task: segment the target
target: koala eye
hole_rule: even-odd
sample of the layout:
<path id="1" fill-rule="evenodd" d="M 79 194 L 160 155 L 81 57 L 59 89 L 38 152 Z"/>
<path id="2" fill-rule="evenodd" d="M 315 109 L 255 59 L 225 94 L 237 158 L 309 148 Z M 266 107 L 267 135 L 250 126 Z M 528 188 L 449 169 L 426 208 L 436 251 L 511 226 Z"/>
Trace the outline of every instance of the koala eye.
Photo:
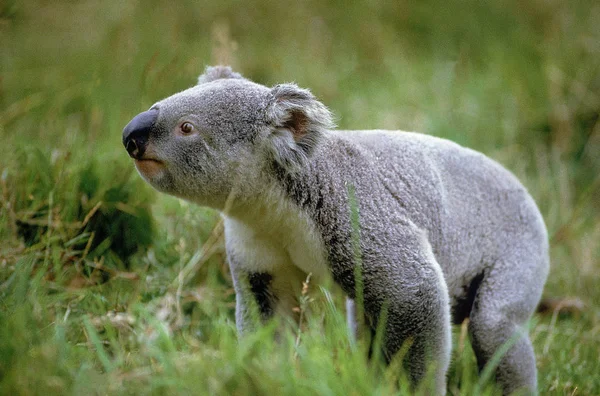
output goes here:
<path id="1" fill-rule="evenodd" d="M 181 131 L 186 134 L 189 134 L 193 132 L 194 130 L 194 125 L 189 122 L 184 122 L 180 127 Z"/>

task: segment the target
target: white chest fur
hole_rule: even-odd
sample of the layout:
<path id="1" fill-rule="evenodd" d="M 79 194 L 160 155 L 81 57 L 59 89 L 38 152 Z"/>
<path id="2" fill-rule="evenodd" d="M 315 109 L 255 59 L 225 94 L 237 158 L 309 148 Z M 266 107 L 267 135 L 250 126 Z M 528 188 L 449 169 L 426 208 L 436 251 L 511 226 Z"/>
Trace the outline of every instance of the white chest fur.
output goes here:
<path id="1" fill-rule="evenodd" d="M 225 234 L 228 251 L 235 256 L 235 264 L 248 271 L 277 273 L 286 272 L 296 267 L 306 274 L 311 273 L 317 279 L 327 276 L 328 271 L 326 250 L 315 224 L 302 210 L 295 205 L 280 199 L 278 205 L 257 205 L 244 212 L 239 213 L 235 216 L 225 216 Z"/>

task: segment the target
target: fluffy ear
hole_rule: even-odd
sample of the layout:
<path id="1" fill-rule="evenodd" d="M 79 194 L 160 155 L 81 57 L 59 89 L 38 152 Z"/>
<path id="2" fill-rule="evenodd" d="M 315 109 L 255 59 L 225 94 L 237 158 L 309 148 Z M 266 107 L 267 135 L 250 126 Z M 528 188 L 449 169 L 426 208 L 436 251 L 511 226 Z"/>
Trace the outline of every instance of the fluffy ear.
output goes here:
<path id="1" fill-rule="evenodd" d="M 220 79 L 243 79 L 242 75 L 238 73 L 233 71 L 230 66 L 207 66 L 203 74 L 198 77 L 198 84 L 208 83 L 209 82 Z"/>
<path id="2" fill-rule="evenodd" d="M 300 88 L 294 84 L 280 84 L 271 89 L 269 103 L 267 107 L 266 119 L 271 128 L 270 143 L 270 149 L 276 162 L 289 171 L 294 171 L 304 165 L 318 144 L 325 131 L 335 127 L 330 111 L 307 90 Z"/>

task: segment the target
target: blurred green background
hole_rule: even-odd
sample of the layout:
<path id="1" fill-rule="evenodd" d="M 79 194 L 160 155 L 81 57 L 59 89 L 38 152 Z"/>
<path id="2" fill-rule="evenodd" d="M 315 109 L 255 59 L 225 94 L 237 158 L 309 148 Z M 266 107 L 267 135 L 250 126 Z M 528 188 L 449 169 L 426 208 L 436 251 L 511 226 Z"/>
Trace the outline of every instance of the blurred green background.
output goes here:
<path id="1" fill-rule="evenodd" d="M 299 330 L 290 325 L 273 344 L 273 325 L 238 343 L 233 322 L 233 296 L 215 213 L 156 193 L 138 177 L 120 142 L 122 127 L 136 114 L 162 98 L 192 85 L 207 64 L 228 64 L 248 78 L 266 85 L 292 81 L 310 90 L 335 113 L 340 129 L 410 129 L 447 138 L 481 151 L 501 162 L 521 179 L 541 207 L 551 238 L 552 269 L 545 293 L 550 303 L 548 313 L 537 315 L 531 326 L 538 362 L 541 394 L 600 394 L 600 122 L 600 4 L 593 1 L 526 0 L 474 1 L 269 1 L 250 2 L 228 1 L 4 1 L 0 1 L 0 380 L 0 394 L 263 394 L 387 394 L 407 391 L 396 367 L 387 368 L 365 362 L 363 344 L 351 345 L 344 330 L 342 301 L 336 289 L 309 288 L 314 294 L 301 298 L 301 310 L 312 311 Z M 479 378 L 468 341 L 457 327 L 449 383 L 450 394 L 497 393 L 492 381 Z"/>

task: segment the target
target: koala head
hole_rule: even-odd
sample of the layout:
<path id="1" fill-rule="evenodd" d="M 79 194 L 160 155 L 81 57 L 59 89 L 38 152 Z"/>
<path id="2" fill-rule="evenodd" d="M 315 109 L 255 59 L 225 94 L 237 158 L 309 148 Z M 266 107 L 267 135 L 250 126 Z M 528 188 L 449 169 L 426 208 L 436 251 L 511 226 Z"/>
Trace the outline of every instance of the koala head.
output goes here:
<path id="1" fill-rule="evenodd" d="M 333 127 L 331 114 L 309 91 L 292 84 L 283 84 L 270 88 L 251 82 L 227 67 L 208 67 L 195 86 L 155 103 L 150 109 L 137 115 L 123 130 L 123 143 L 142 177 L 157 190 L 221 210 L 234 187 L 243 194 L 254 194 L 264 187 L 255 183 L 276 166 L 286 172 L 297 172 L 304 167 L 327 130 Z"/>

